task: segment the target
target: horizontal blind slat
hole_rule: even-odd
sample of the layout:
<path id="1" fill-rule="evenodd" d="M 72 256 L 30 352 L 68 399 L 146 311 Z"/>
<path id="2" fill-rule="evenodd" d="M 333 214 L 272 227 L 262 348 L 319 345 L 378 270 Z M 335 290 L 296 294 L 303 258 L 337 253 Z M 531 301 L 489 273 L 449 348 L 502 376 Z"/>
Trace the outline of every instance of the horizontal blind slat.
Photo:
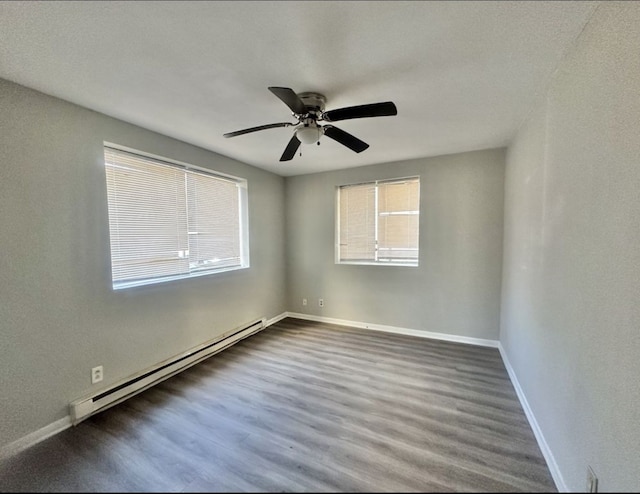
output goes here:
<path id="1" fill-rule="evenodd" d="M 105 160 L 113 283 L 188 274 L 194 271 L 241 266 L 240 193 L 237 181 L 212 175 L 105 146 Z"/>
<path id="2" fill-rule="evenodd" d="M 418 262 L 419 218 L 419 177 L 403 178 L 340 187 L 338 192 L 339 222 L 339 238 L 338 255 L 340 261 L 373 262 L 377 260 L 384 262 Z"/>

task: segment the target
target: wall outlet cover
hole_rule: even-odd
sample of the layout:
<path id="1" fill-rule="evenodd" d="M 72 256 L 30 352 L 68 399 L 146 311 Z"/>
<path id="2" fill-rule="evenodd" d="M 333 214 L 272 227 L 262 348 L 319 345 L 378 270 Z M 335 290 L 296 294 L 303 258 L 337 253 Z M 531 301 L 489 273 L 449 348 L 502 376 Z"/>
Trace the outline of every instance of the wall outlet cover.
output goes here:
<path id="1" fill-rule="evenodd" d="M 98 366 L 91 369 L 91 380 L 92 384 L 94 384 L 102 381 L 103 379 L 103 366 Z"/>

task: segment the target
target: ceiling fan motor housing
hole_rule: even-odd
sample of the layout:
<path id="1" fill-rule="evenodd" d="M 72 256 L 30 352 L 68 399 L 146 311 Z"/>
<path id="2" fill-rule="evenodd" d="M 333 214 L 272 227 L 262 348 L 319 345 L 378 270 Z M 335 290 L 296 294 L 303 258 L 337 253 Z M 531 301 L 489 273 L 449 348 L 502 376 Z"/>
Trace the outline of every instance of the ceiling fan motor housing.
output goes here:
<path id="1" fill-rule="evenodd" d="M 295 130 L 279 161 L 288 161 L 293 158 L 301 144 L 320 144 L 320 137 L 324 135 L 357 153 L 364 151 L 369 147 L 367 143 L 331 124 L 337 121 L 362 118 L 397 115 L 397 109 L 394 103 L 390 101 L 340 108 L 325 112 L 326 97 L 322 94 L 314 92 L 307 92 L 295 93 L 292 89 L 287 87 L 272 86 L 267 88 L 292 111 L 292 115 L 297 119 L 298 123 L 282 122 L 258 126 L 224 134 L 224 137 L 233 137 L 257 131 L 280 127 L 289 127 L 293 126 Z M 331 123 L 326 125 L 320 125 L 318 121 L 325 121 Z"/>
<path id="2" fill-rule="evenodd" d="M 315 113 L 320 114 L 325 110 L 326 97 L 320 93 L 312 92 L 303 92 L 298 94 L 298 96 L 302 101 L 309 111 L 311 113 Z"/>
<path id="3" fill-rule="evenodd" d="M 302 144 L 313 144 L 318 142 L 322 134 L 322 127 L 317 123 L 317 119 L 321 118 L 323 112 L 325 107 L 326 97 L 320 93 L 310 92 L 297 93 L 297 95 L 305 106 L 308 112 L 308 117 L 300 119 L 301 124 L 296 130 L 295 134 Z"/>

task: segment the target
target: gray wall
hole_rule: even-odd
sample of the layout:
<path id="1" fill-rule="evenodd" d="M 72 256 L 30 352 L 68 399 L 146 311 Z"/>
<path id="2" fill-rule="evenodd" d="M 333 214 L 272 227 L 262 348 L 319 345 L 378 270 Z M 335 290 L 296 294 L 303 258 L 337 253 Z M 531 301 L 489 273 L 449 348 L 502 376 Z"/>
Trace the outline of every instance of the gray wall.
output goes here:
<path id="1" fill-rule="evenodd" d="M 104 365 L 104 386 L 259 317 L 273 317 L 285 311 L 284 216 L 284 178 L 7 82 L 0 80 L 0 364 L 0 447 L 68 415 L 68 403 L 91 390 L 90 367 Z M 102 145 L 105 140 L 248 179 L 251 261 L 249 269 L 113 292 L 111 282 L 107 205 Z"/>
<path id="2" fill-rule="evenodd" d="M 591 465 L 599 478 L 601 491 L 639 491 L 640 482 L 640 46 L 640 3 L 601 3 L 577 43 L 559 67 L 549 89 L 508 150 L 506 171 L 504 272 L 500 339 L 568 488 L 573 491 L 585 490 L 587 465 Z"/>
<path id="3" fill-rule="evenodd" d="M 498 149 L 363 167 L 323 173 L 288 177 L 286 181 L 288 306 L 290 311 L 333 318 L 486 339 L 498 340 L 501 280 L 504 168 L 504 150 Z M 421 201 L 419 267 L 374 266 L 334 264 L 336 186 L 345 184 L 415 175 L 420 175 Z M 323 309 L 318 306 L 320 296 L 326 301 Z M 302 298 L 308 298 L 308 306 L 302 306 Z"/>

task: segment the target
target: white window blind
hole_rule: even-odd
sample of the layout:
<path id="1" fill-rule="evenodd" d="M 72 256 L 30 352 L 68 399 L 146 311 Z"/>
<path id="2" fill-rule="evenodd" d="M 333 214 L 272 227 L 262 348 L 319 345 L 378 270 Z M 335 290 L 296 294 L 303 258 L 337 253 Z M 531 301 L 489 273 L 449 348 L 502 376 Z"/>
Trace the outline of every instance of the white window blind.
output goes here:
<path id="1" fill-rule="evenodd" d="M 337 261 L 347 263 L 367 263 L 417 265 L 419 249 L 419 177 L 405 178 L 338 187 L 338 223 L 337 234 L 338 238 Z"/>
<path id="2" fill-rule="evenodd" d="M 376 237 L 375 233 L 376 225 L 376 196 L 376 189 L 375 184 L 364 184 L 353 186 L 341 187 L 339 204 L 340 212 L 340 261 L 375 261 Z"/>
<path id="3" fill-rule="evenodd" d="M 105 154 L 113 286 L 117 289 L 187 277 L 248 266 L 248 254 L 245 250 L 247 229 L 243 213 L 245 185 L 244 181 L 227 178 L 114 148 L 105 146 Z"/>
<path id="4" fill-rule="evenodd" d="M 213 179 L 209 176 L 197 173 L 187 173 L 186 177 L 188 202 L 189 250 L 189 260 L 190 268 L 194 270 L 207 269 L 213 266 L 224 267 L 237 266 L 241 264 L 240 229 L 237 213 L 239 209 L 239 197 L 237 187 L 231 182 Z"/>

